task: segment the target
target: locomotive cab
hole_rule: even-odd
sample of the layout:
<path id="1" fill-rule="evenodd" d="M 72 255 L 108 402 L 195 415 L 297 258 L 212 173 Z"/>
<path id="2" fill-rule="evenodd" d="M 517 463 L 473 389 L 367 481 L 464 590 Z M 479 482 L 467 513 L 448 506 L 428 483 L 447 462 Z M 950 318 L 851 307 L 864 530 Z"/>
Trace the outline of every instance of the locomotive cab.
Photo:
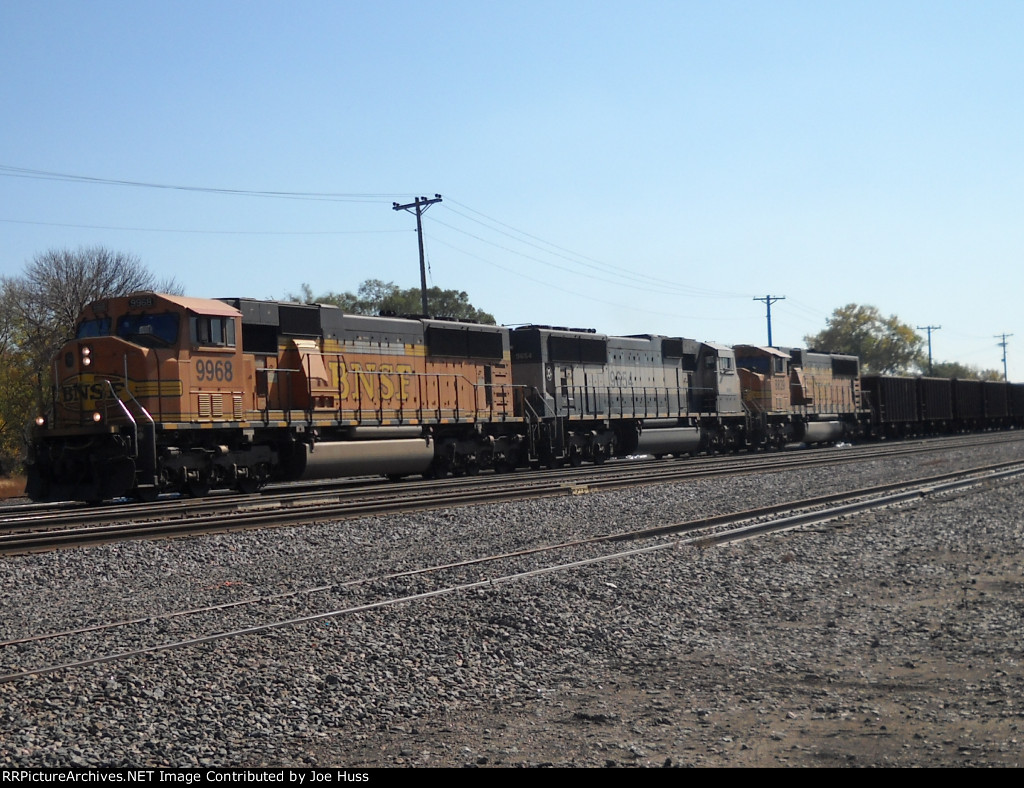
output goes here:
<path id="1" fill-rule="evenodd" d="M 790 401 L 790 355 L 773 347 L 738 345 L 734 349 L 742 387 L 742 399 L 747 408 L 755 413 L 788 413 Z"/>
<path id="2" fill-rule="evenodd" d="M 700 411 L 730 415 L 741 413 L 740 392 L 740 383 L 736 368 L 736 360 L 733 348 L 713 343 L 702 343 L 699 349 L 697 369 L 693 379 L 694 396 L 692 400 Z"/>
<path id="3" fill-rule="evenodd" d="M 74 337 L 57 355 L 53 365 L 54 379 L 50 414 L 38 419 L 28 466 L 28 494 L 35 499 L 67 498 L 96 501 L 133 494 L 141 498 L 154 498 L 161 486 L 157 453 L 157 430 L 206 421 L 241 418 L 245 371 L 237 341 L 239 312 L 218 301 L 144 292 L 93 302 L 84 309 Z"/>

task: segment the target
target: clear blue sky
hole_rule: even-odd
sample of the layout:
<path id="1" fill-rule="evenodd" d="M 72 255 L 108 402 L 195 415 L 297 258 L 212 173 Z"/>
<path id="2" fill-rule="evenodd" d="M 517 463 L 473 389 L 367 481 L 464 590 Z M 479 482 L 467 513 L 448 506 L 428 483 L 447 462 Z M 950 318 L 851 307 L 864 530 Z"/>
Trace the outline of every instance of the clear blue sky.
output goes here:
<path id="1" fill-rule="evenodd" d="M 532 322 L 591 327 L 610 333 L 660 333 L 733 343 L 766 341 L 764 295 L 786 296 L 772 308 L 775 344 L 799 345 L 841 304 L 870 304 L 914 326 L 942 325 L 933 338 L 936 358 L 1001 369 L 997 336 L 1007 332 L 1010 379 L 1024 380 L 1024 210 L 1024 2 L 1017 0 L 945 1 L 801 0 L 630 2 L 353 2 L 7 0 L 0 7 L 0 274 L 12 275 L 46 249 L 98 244 L 137 255 L 158 275 L 174 275 L 190 295 L 282 297 L 308 283 L 315 292 L 353 290 L 368 277 L 418 286 L 415 218 L 390 207 L 419 195 L 444 195 L 424 216 L 431 285 L 461 289 L 502 323 Z M 29 176 L 24 170 L 188 188 L 154 188 Z M 334 194 L 318 200 L 205 191 Z"/>

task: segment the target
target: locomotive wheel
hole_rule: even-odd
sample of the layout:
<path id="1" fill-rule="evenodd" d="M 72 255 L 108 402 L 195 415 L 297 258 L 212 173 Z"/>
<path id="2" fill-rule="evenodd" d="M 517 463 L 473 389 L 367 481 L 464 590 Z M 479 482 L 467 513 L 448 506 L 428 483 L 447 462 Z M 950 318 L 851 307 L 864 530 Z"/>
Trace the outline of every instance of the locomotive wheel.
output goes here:
<path id="1" fill-rule="evenodd" d="M 262 486 L 262 482 L 259 478 L 249 477 L 245 477 L 237 479 L 235 486 L 236 490 L 241 493 L 246 495 L 253 494 L 259 491 Z"/>
<path id="2" fill-rule="evenodd" d="M 89 503 L 97 503 L 101 501 L 124 497 L 130 494 L 135 482 L 135 463 L 128 457 L 118 457 L 107 461 L 99 461 L 94 467 L 95 481 Z"/>
<path id="3" fill-rule="evenodd" d="M 210 483 L 196 480 L 189 480 L 186 486 L 188 494 L 192 497 L 197 498 L 201 498 L 207 496 L 209 493 L 211 488 Z"/>
<path id="4" fill-rule="evenodd" d="M 159 494 L 159 490 L 157 486 L 149 485 L 151 486 L 140 487 L 136 487 L 130 495 L 138 501 L 144 503 L 151 503 L 157 501 Z"/>

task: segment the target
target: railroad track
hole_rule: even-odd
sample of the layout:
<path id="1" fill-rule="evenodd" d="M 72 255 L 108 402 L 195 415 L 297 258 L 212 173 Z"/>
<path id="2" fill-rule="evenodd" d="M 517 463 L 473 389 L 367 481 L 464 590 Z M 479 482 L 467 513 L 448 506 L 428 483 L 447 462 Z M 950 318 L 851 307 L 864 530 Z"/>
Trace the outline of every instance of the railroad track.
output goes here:
<path id="1" fill-rule="evenodd" d="M 513 479 L 528 482 L 556 477 L 564 480 L 616 475 L 671 479 L 681 472 L 685 476 L 718 468 L 726 472 L 749 465 L 759 471 L 765 466 L 781 469 L 806 466 L 805 451 L 783 451 L 751 454 L 703 455 L 666 460 L 641 457 L 610 461 L 602 466 L 587 465 L 538 471 L 520 470 L 508 475 L 485 474 L 480 476 L 392 482 L 380 477 L 351 478 L 324 482 L 302 482 L 268 485 L 260 495 L 244 495 L 222 492 L 200 499 L 165 496 L 154 502 L 138 503 L 128 500 L 102 506 L 74 502 L 56 503 L 19 503 L 0 506 L 0 533 L 23 526 L 60 527 L 76 521 L 99 523 L 129 520 L 141 513 L 178 514 L 184 516 L 192 512 L 223 511 L 238 503 L 250 503 L 257 500 L 280 500 L 283 506 L 301 502 L 303 497 L 316 497 L 324 494 L 358 496 L 374 489 L 385 488 L 390 492 L 407 488 L 421 490 L 423 486 L 440 489 L 489 484 L 498 479 Z M 903 441 L 896 443 L 872 443 L 854 446 L 815 448 L 808 453 L 817 465 L 820 457 L 835 454 L 851 461 L 871 456 L 892 456 L 982 445 L 1024 441 L 1021 432 L 994 432 Z"/>
<path id="2" fill-rule="evenodd" d="M 95 508 L 4 514 L 0 522 L 0 555 L 13 555 L 132 539 L 176 537 L 246 529 L 284 526 L 427 509 L 602 492 L 645 484 L 668 483 L 724 476 L 792 470 L 863 461 L 872 458 L 918 455 L 985 443 L 1024 442 L 1020 434 L 997 434 L 956 438 L 752 455 L 706 457 L 680 462 L 641 460 L 540 472 L 530 472 L 391 484 L 375 480 L 310 490 L 280 490 L 261 496 L 219 496 L 207 499 L 179 499 L 150 504 L 125 504 Z"/>
<path id="3" fill-rule="evenodd" d="M 425 603 L 440 597 L 476 592 L 546 574 L 569 572 L 588 565 L 621 560 L 651 552 L 694 546 L 708 547 L 848 517 L 853 514 L 953 492 L 974 486 L 997 484 L 1024 474 L 1024 462 L 1007 462 L 797 501 L 698 520 L 661 524 L 555 544 L 537 544 L 521 550 L 393 572 L 382 572 L 339 582 L 273 594 L 234 599 L 227 602 L 20 638 L 0 642 L 0 683 L 11 683 L 35 676 L 121 660 L 144 658 L 153 654 L 318 623 L 341 622 L 347 617 L 394 606 Z"/>

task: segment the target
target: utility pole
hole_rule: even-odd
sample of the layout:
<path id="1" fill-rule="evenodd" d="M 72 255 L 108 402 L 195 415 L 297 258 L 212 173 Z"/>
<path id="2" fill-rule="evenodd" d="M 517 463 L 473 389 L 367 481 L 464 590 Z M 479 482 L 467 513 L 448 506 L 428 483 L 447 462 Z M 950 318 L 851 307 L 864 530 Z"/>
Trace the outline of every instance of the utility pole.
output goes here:
<path id="1" fill-rule="evenodd" d="M 932 360 L 932 332 L 936 330 L 940 330 L 942 326 L 926 326 L 924 327 L 918 326 L 916 330 L 923 330 L 927 331 L 928 337 L 928 361 L 929 359 L 928 372 L 929 376 L 931 376 L 933 367 Z"/>
<path id="2" fill-rule="evenodd" d="M 1007 338 L 1013 336 L 1013 334 L 1008 334 L 1004 333 L 1000 335 L 995 335 L 995 338 L 1002 340 L 997 344 L 1002 348 L 1003 352 L 1002 361 L 1004 369 L 1004 382 L 1008 380 L 1007 369 L 1007 358 L 1006 354 L 1007 342 Z"/>
<path id="3" fill-rule="evenodd" d="M 767 295 L 761 299 L 756 297 L 752 300 L 764 302 L 766 304 L 767 320 L 767 332 L 768 346 L 773 348 L 771 313 L 771 305 L 780 300 L 785 300 L 785 296 L 777 296 Z"/>
<path id="4" fill-rule="evenodd" d="M 402 205 L 396 202 L 393 203 L 393 211 L 405 210 L 409 212 L 415 212 L 417 223 L 417 230 L 419 250 L 419 257 L 421 288 L 421 306 L 423 315 L 428 316 L 426 272 L 421 216 L 430 205 L 441 202 L 443 197 L 436 193 L 432 200 L 425 197 L 416 197 L 413 203 Z"/>

